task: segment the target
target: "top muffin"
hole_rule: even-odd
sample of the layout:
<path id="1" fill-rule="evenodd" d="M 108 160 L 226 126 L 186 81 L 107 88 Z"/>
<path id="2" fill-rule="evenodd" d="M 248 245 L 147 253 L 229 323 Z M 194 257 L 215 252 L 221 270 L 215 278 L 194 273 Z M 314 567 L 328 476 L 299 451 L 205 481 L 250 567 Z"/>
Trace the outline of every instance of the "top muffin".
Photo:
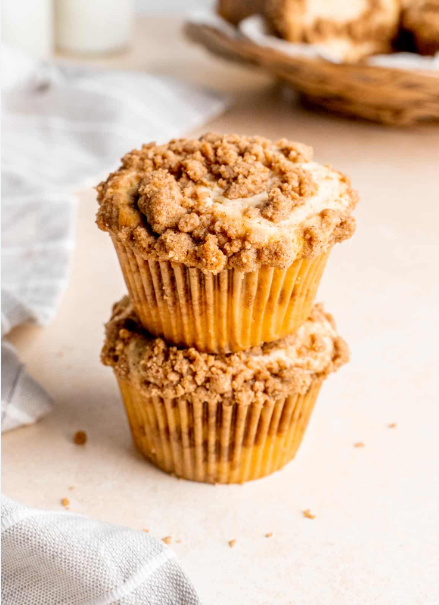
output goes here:
<path id="1" fill-rule="evenodd" d="M 122 166 L 97 188 L 100 207 L 97 216 L 98 226 L 105 231 L 109 231 L 137 254 L 146 259 L 168 260 L 216 274 L 227 267 L 251 272 L 263 265 L 284 268 L 299 258 L 313 258 L 326 251 L 335 243 L 349 238 L 355 230 L 355 221 L 351 214 L 358 200 L 356 192 L 352 190 L 349 179 L 329 166 L 323 166 L 313 161 L 311 147 L 284 139 L 274 142 L 264 138 L 208 133 L 197 139 L 178 139 L 161 146 L 151 143 L 129 153 L 122 160 Z"/>

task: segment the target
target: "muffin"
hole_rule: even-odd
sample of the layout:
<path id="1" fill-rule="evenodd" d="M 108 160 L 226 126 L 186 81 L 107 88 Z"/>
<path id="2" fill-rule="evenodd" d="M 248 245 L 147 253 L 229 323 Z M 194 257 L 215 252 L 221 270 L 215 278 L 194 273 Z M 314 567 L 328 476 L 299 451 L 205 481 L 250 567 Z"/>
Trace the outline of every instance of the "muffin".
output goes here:
<path id="1" fill-rule="evenodd" d="M 208 134 L 194 140 L 180 139 L 161 146 L 150 144 L 125 156 L 120 169 L 98 186 L 99 209 L 97 219 L 98 227 L 111 233 L 133 305 L 144 327 L 155 336 L 163 336 L 169 343 L 214 353 L 239 351 L 284 337 L 300 326 L 308 316 L 332 245 L 350 237 L 354 233 L 355 221 L 351 214 L 357 202 L 357 195 L 351 188 L 349 180 L 338 171 L 312 161 L 312 148 L 283 139 L 274 143 L 261 137 Z"/>
<path id="2" fill-rule="evenodd" d="M 263 13 L 266 2 L 266 0 L 219 0 L 217 7 L 218 14 L 231 23 L 236 25 L 242 20 L 254 14 Z"/>
<path id="3" fill-rule="evenodd" d="M 406 4 L 402 14 L 402 28 L 412 36 L 416 50 L 419 54 L 428 55 L 435 55 L 439 50 L 439 0 L 409 0 Z"/>
<path id="4" fill-rule="evenodd" d="M 318 0 L 267 0 L 266 13 L 269 21 L 281 37 L 292 42 L 302 42 L 321 45 L 345 61 L 354 62 L 373 54 L 391 52 L 393 39 L 397 36 L 400 12 L 400 0 L 340 0 L 336 1 Z"/>
<path id="5" fill-rule="evenodd" d="M 114 368 L 125 405 L 134 442 L 139 451 L 162 470 L 190 480 L 213 483 L 237 483 L 259 478 L 278 470 L 293 458 L 300 444 L 323 380 L 348 360 L 348 346 L 337 334 L 333 318 L 319 305 L 315 305 L 309 317 L 296 333 L 276 342 L 242 352 L 225 355 L 202 353 L 193 348 L 183 349 L 168 345 L 163 339 L 153 337 L 145 331 L 129 299 L 125 297 L 114 306 L 112 316 L 106 327 L 106 338 L 101 357 L 103 364 Z"/>

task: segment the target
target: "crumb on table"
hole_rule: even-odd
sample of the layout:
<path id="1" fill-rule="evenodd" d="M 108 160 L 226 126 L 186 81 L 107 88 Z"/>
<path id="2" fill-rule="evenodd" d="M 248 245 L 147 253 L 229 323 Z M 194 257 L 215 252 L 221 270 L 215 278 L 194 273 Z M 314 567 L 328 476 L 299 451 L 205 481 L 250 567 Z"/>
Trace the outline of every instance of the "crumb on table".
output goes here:
<path id="1" fill-rule="evenodd" d="M 395 423 L 391 423 L 387 426 L 390 428 L 396 428 L 397 424 Z"/>
<path id="2" fill-rule="evenodd" d="M 264 535 L 266 536 L 264 537 L 269 538 L 273 536 L 273 534 L 274 533 L 270 532 Z"/>
<path id="3" fill-rule="evenodd" d="M 149 533 L 149 529 L 145 528 L 143 528 L 142 531 L 146 533 Z"/>
<path id="4" fill-rule="evenodd" d="M 74 436 L 74 443 L 78 445 L 84 445 L 87 441 L 87 435 L 85 431 L 80 431 L 77 431 Z"/>
<path id="5" fill-rule="evenodd" d="M 71 491 L 73 491 L 74 490 L 74 486 L 70 486 L 68 489 Z"/>
<path id="6" fill-rule="evenodd" d="M 228 542 L 230 548 L 233 548 L 234 547 L 236 543 L 236 539 L 233 539 Z"/>
<path id="7" fill-rule="evenodd" d="M 61 504 L 66 508 L 68 508 L 70 504 L 70 503 L 69 499 L 64 497 L 64 498 L 61 499 Z"/>
<path id="8" fill-rule="evenodd" d="M 312 514 L 310 510 L 311 509 L 307 509 L 303 511 L 304 518 L 305 517 L 309 519 L 315 519 L 316 517 L 316 515 Z"/>
<path id="9" fill-rule="evenodd" d="M 172 543 L 172 538 L 171 536 L 167 536 L 162 539 L 162 540 L 165 544 L 169 544 L 168 545 Z"/>
<path id="10" fill-rule="evenodd" d="M 357 442 L 353 444 L 355 448 L 360 448 L 365 447 L 365 444 L 362 442 Z"/>

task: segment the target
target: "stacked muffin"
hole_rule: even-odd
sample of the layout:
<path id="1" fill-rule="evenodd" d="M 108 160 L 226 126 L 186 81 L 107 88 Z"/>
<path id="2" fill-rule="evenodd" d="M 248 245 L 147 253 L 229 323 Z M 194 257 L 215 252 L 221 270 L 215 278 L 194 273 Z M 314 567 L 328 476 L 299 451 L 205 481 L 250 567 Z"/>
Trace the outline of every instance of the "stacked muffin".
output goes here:
<path id="1" fill-rule="evenodd" d="M 337 335 L 333 318 L 313 302 L 332 245 L 351 237 L 356 224 L 351 214 L 358 200 L 346 177 L 332 168 L 314 163 L 310 147 L 283 139 L 275 143 L 261 137 L 207 134 L 195 140 L 178 139 L 164 145 L 149 144 L 124 156 L 120 169 L 98 186 L 98 226 L 111 234 L 130 295 L 115 305 L 107 326 L 102 362 L 113 367 L 120 386 L 135 443 L 139 450 L 163 470 L 191 480 L 228 483 L 257 479 L 278 469 L 295 456 L 323 380 L 349 359 L 346 343 Z"/>

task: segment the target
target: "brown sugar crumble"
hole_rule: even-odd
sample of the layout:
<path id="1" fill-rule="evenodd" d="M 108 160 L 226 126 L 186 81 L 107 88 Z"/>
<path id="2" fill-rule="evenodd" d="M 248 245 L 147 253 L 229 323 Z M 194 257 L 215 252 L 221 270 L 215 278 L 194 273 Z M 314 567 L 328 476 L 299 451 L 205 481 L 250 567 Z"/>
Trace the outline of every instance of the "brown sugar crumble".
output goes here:
<path id="1" fill-rule="evenodd" d="M 228 544 L 230 548 L 234 548 L 235 545 L 237 541 L 236 539 L 233 539 L 229 541 Z"/>
<path id="2" fill-rule="evenodd" d="M 354 442 L 354 447 L 357 448 L 361 448 L 365 447 L 365 444 L 362 442 L 356 442 L 355 444 Z"/>
<path id="3" fill-rule="evenodd" d="M 387 426 L 390 428 L 396 428 L 397 426 L 397 424 L 395 423 L 391 423 Z"/>
<path id="4" fill-rule="evenodd" d="M 310 509 L 307 509 L 303 511 L 303 513 L 304 517 L 308 519 L 315 519 L 316 517 L 316 515 L 311 513 Z"/>
<path id="5" fill-rule="evenodd" d="M 123 246 L 131 248 L 141 258 L 149 260 L 166 260 L 197 268 L 207 273 L 218 273 L 224 269 L 233 268 L 243 271 L 253 271 L 262 265 L 285 268 L 298 258 L 312 258 L 329 250 L 333 244 L 349 238 L 355 230 L 355 221 L 351 214 L 359 198 L 347 178 L 332 168 L 312 162 L 313 150 L 306 145 L 282 139 L 276 142 L 257 136 L 221 135 L 209 133 L 197 139 L 175 139 L 164 145 L 148 144 L 127 154 L 122 160 L 122 166 L 97 187 L 99 207 L 97 222 L 99 229 L 110 232 Z M 310 201 L 331 182 L 334 189 L 314 213 Z M 283 226 L 297 208 L 304 208 L 310 203 L 310 213 L 301 213 L 301 218 Z"/>
<path id="6" fill-rule="evenodd" d="M 77 431 L 74 436 L 74 443 L 78 445 L 84 445 L 87 441 L 87 434 L 84 432 L 86 431 Z"/>
<path id="7" fill-rule="evenodd" d="M 149 529 L 143 528 L 145 529 L 142 529 L 143 532 L 148 533 L 149 533 Z"/>
<path id="8" fill-rule="evenodd" d="M 68 489 L 71 491 L 73 491 L 74 490 L 74 486 L 70 486 Z"/>
<path id="9" fill-rule="evenodd" d="M 151 337 L 142 327 L 128 297 L 114 305 L 112 319 L 106 324 L 106 340 L 100 357 L 104 365 L 112 366 L 117 376 L 124 380 L 128 380 L 147 397 L 157 396 L 173 399 L 181 397 L 194 402 L 223 402 L 247 405 L 251 402 L 259 403 L 286 398 L 294 392 L 306 393 L 314 379 L 323 379 L 330 373 L 335 371 L 349 360 L 349 351 L 346 342 L 336 334 L 333 317 L 326 313 L 321 305 L 315 305 L 307 322 L 294 334 L 278 341 L 238 353 L 217 355 L 198 352 L 195 348 L 183 349 L 168 345 L 163 339 Z M 285 355 L 270 355 L 279 351 L 284 353 L 286 345 L 292 347 L 292 361 Z"/>
<path id="10" fill-rule="evenodd" d="M 69 499 L 64 497 L 64 498 L 61 499 L 61 504 L 66 508 L 68 508 L 70 504 L 70 503 Z"/>
<path id="11" fill-rule="evenodd" d="M 273 536 L 273 534 L 274 533 L 270 532 L 264 535 L 266 536 L 264 537 L 269 538 Z"/>
<path id="12" fill-rule="evenodd" d="M 172 538 L 171 536 L 167 536 L 162 539 L 162 540 L 164 543 L 168 545 L 172 543 Z"/>

